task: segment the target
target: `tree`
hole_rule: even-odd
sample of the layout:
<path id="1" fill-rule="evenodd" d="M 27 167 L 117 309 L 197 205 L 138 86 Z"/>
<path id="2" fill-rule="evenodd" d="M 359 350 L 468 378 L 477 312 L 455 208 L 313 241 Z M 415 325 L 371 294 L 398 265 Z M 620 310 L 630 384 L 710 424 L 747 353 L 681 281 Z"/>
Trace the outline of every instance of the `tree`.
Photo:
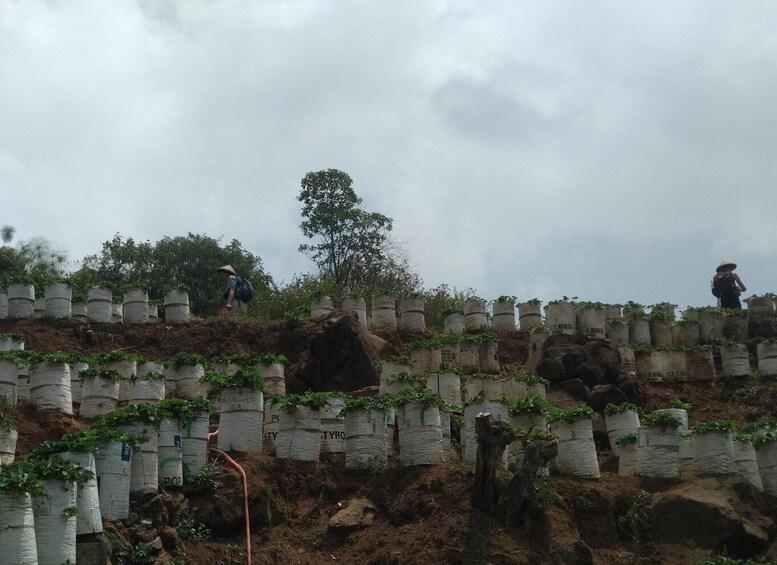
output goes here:
<path id="1" fill-rule="evenodd" d="M 214 270 L 225 264 L 231 264 L 239 274 L 250 279 L 255 287 L 255 297 L 251 304 L 252 310 L 257 310 L 273 288 L 272 278 L 263 271 L 261 258 L 243 249 L 242 245 L 237 239 L 222 247 L 220 240 L 204 235 L 190 233 L 186 236 L 166 237 L 154 244 L 147 242 L 137 243 L 131 238 L 124 239 L 119 233 L 110 241 L 104 242 L 101 254 L 84 257 L 82 269 L 72 276 L 81 285 L 105 285 L 117 293 L 131 287 L 142 288 L 148 291 L 151 298 L 161 299 L 168 289 L 183 284 L 188 288 L 191 311 L 197 315 L 206 315 L 215 311 L 222 300 L 222 287 Z"/>
<path id="2" fill-rule="evenodd" d="M 8 225 L 4 225 L 0 230 L 0 238 L 5 246 L 9 245 L 12 241 L 16 231 L 15 227 Z"/>
<path id="3" fill-rule="evenodd" d="M 301 191 L 297 199 L 303 203 L 302 213 L 303 221 L 300 225 L 303 235 L 317 243 L 300 245 L 298 249 L 316 263 L 322 278 L 330 277 L 341 290 L 365 290 L 379 286 L 392 286 L 396 284 L 417 286 L 421 281 L 410 271 L 408 263 L 400 246 L 391 239 L 393 220 L 381 213 L 364 211 L 358 207 L 362 202 L 352 187 L 352 179 L 347 173 L 334 169 L 307 173 L 301 182 Z"/>

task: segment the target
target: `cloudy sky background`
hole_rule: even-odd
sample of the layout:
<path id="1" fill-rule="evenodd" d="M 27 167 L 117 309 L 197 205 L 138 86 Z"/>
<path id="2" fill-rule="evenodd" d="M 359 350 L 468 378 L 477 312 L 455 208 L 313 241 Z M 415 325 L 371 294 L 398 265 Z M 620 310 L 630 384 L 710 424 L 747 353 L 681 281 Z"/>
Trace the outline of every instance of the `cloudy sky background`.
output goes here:
<path id="1" fill-rule="evenodd" d="M 777 2 L 575 2 L 371 1 L 141 0 L 137 2 L 0 0 L 0 223 L 17 227 L 16 241 L 43 235 L 65 248 L 72 260 L 95 252 L 115 234 L 151 241 L 192 232 L 242 241 L 280 284 L 315 266 L 296 249 L 301 242 L 299 184 L 306 172 L 336 167 L 350 174 L 365 209 L 389 215 L 427 289 L 443 283 L 492 299 L 502 294 L 549 300 L 564 295 L 609 302 L 713 304 L 707 283 L 722 258 L 734 260 L 750 294 L 777 291 Z"/>

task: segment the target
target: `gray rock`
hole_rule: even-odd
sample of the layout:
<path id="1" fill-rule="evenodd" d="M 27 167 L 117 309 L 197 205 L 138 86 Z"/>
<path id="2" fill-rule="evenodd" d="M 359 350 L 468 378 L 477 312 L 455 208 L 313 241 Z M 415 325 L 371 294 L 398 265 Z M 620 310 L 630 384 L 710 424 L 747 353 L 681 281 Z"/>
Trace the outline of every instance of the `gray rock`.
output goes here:
<path id="1" fill-rule="evenodd" d="M 377 509 L 368 499 L 358 498 L 350 501 L 330 519 L 328 526 L 330 530 L 337 531 L 345 531 L 365 528 L 372 525 Z"/>

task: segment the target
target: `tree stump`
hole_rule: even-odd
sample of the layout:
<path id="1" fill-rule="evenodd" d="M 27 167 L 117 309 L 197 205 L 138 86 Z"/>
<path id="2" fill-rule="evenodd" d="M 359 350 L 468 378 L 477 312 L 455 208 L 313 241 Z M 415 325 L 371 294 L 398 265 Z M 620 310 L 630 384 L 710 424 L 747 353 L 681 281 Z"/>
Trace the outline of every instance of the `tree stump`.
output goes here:
<path id="1" fill-rule="evenodd" d="M 536 479 L 539 469 L 543 467 L 558 454 L 558 444 L 556 440 L 543 440 L 541 441 L 527 441 L 525 445 L 525 457 L 519 469 L 510 480 L 505 490 L 501 495 L 496 506 L 496 513 L 504 518 L 506 525 L 511 526 L 516 525 L 530 488 Z"/>
<path id="2" fill-rule="evenodd" d="M 475 423 L 478 445 L 476 459 L 476 467 L 474 487 L 472 494 L 472 502 L 477 507 L 489 511 L 493 510 L 497 502 L 499 495 L 496 482 L 496 472 L 501 463 L 505 447 L 517 439 L 517 435 L 509 425 L 505 422 L 494 420 L 490 413 L 481 413 L 476 416 Z"/>

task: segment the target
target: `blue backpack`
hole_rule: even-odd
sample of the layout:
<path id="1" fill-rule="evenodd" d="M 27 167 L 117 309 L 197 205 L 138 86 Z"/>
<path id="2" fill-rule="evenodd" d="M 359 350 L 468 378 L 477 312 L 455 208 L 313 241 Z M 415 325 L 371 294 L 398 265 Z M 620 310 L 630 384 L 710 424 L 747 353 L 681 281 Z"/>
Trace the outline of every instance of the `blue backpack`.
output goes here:
<path id="1" fill-rule="evenodd" d="M 254 289 L 252 284 L 249 280 L 245 278 L 240 276 L 236 276 L 237 284 L 235 288 L 235 292 L 234 297 L 243 302 L 249 302 L 253 297 L 254 293 Z"/>

